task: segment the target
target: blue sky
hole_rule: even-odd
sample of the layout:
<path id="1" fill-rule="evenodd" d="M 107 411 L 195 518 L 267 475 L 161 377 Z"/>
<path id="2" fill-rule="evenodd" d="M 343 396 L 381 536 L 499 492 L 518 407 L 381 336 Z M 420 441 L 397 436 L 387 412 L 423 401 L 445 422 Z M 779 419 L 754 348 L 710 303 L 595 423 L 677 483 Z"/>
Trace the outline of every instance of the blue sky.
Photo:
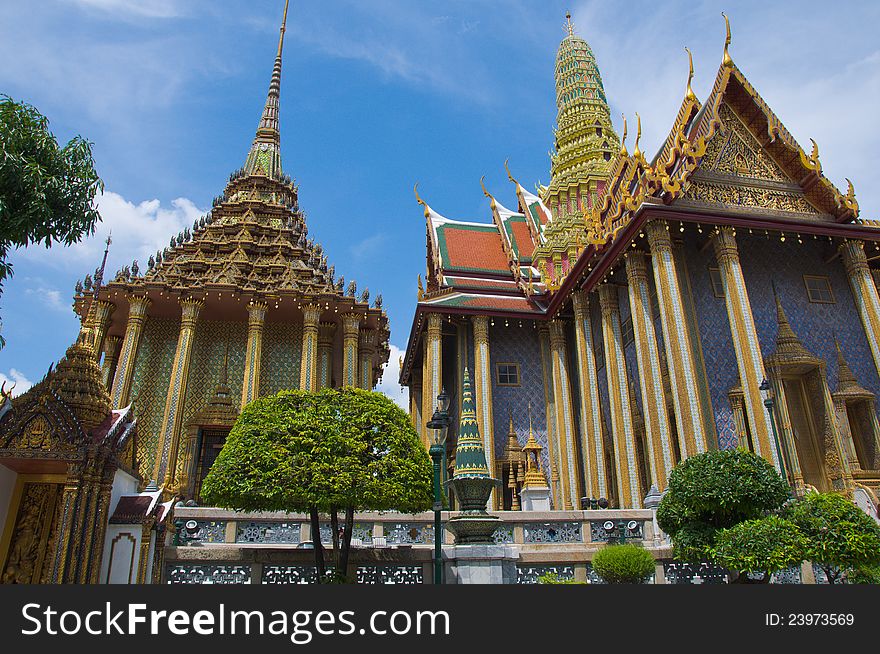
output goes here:
<path id="1" fill-rule="evenodd" d="M 396 348 L 404 348 L 414 312 L 417 275 L 425 269 L 425 224 L 411 191 L 415 181 L 431 207 L 450 218 L 490 221 L 489 208 L 478 183 L 481 175 L 502 204 L 516 205 L 503 165 L 505 158 L 524 186 L 547 180 L 555 114 L 553 68 L 567 8 L 596 54 L 618 131 L 622 114 L 643 116 L 643 150 L 653 151 L 667 133 L 683 94 L 687 71 L 686 45 L 694 52 L 696 93 L 705 99 L 720 61 L 724 36 L 723 9 L 731 16 L 734 60 L 801 144 L 817 140 L 825 173 L 844 189 L 846 176 L 854 182 L 864 217 L 880 218 L 880 191 L 872 179 L 880 166 L 880 133 L 875 126 L 880 97 L 880 49 L 874 32 L 880 20 L 880 2 L 652 2 L 501 0 L 313 0 L 290 2 L 281 97 L 283 169 L 297 180 L 311 235 L 323 244 L 338 273 L 384 296 Z M 0 352 L 0 379 L 17 379 L 19 391 L 38 380 L 75 337 L 78 324 L 69 307 L 75 281 L 99 265 L 102 239 L 112 227 L 111 274 L 136 257 L 142 261 L 207 209 L 232 171 L 242 165 L 263 105 L 276 45 L 283 0 L 4 0 L 0 5 L 0 92 L 31 103 L 45 113 L 60 141 L 79 133 L 93 142 L 99 171 L 107 187 L 98 204 L 104 219 L 94 238 L 68 249 L 29 248 L 12 254 L 15 271 L 0 301 L 6 348 Z M 395 347 L 382 389 L 398 399 Z"/>

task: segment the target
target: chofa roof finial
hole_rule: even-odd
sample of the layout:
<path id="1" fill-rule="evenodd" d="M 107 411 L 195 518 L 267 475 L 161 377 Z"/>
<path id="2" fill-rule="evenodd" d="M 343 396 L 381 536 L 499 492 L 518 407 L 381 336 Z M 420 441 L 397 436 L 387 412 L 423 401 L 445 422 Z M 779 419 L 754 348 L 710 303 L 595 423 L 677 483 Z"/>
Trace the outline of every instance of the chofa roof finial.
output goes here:
<path id="1" fill-rule="evenodd" d="M 722 14 L 725 20 L 726 30 L 726 35 L 723 53 L 723 66 L 732 66 L 733 63 L 729 53 L 729 47 L 731 43 L 731 32 L 729 19 L 723 11 Z"/>

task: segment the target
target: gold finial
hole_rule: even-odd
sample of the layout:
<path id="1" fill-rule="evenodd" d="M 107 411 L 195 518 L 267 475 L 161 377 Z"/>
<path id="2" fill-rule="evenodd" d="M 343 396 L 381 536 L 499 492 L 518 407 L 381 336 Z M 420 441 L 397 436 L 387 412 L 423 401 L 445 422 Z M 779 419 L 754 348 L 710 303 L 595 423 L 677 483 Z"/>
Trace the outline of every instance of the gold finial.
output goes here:
<path id="1" fill-rule="evenodd" d="M 571 20 L 571 15 L 569 10 L 566 14 L 566 19 L 567 23 L 566 25 L 568 32 L 569 36 L 573 36 L 574 29 Z"/>
<path id="2" fill-rule="evenodd" d="M 480 181 L 481 186 L 485 196 L 491 199 L 490 206 L 494 211 L 496 207 L 496 202 L 494 197 L 488 192 L 484 183 L 484 177 L 486 176 L 481 176 Z"/>
<path id="3" fill-rule="evenodd" d="M 286 0 L 283 15 L 282 26 L 281 24 L 280 31 L 279 42 L 278 46 L 277 57 L 281 57 L 283 48 L 283 44 L 284 36 L 286 29 L 286 19 L 288 11 L 289 0 Z"/>
<path id="4" fill-rule="evenodd" d="M 641 124 L 640 115 L 636 111 L 637 121 L 637 134 L 634 149 L 633 155 L 637 158 L 641 156 L 641 152 L 639 146 L 640 139 L 641 135 Z"/>
<path id="5" fill-rule="evenodd" d="M 729 47 L 731 43 L 731 35 L 730 24 L 729 19 L 723 11 L 722 14 L 725 20 L 726 30 L 726 36 L 724 45 L 723 58 L 723 66 L 732 66 L 733 62 L 729 54 Z"/>
<path id="6" fill-rule="evenodd" d="M 627 122 L 626 118 L 624 114 L 622 114 L 623 122 L 623 126 L 621 142 L 621 147 L 620 151 L 621 155 L 625 156 L 628 154 L 625 143 L 627 137 L 628 131 L 627 126 Z"/>
<path id="7" fill-rule="evenodd" d="M 692 82 L 694 75 L 693 61 L 692 54 L 689 48 L 685 47 L 685 51 L 687 52 L 689 61 L 689 71 L 687 83 L 686 94 L 686 99 L 691 101 L 695 101 L 696 97 L 692 89 Z"/>
<path id="8" fill-rule="evenodd" d="M 418 291 L 417 298 L 420 302 L 422 299 L 424 295 L 424 291 L 422 279 L 421 275 L 419 273 L 418 278 Z"/>
<path id="9" fill-rule="evenodd" d="M 812 145 L 812 151 L 808 158 L 806 154 L 801 148 L 799 153 L 802 164 L 807 168 L 819 174 L 821 173 L 821 164 L 819 158 L 819 149 L 817 144 L 814 139 L 810 138 Z"/>
<path id="10" fill-rule="evenodd" d="M 424 207 L 424 215 L 426 219 L 430 217 L 429 209 L 427 204 L 424 201 L 419 195 L 417 190 L 418 182 L 414 184 L 414 192 L 417 202 Z"/>
<path id="11" fill-rule="evenodd" d="M 515 184 L 519 185 L 516 179 L 513 177 L 508 165 L 509 159 L 510 158 L 506 159 L 504 163 L 504 167 L 507 173 L 509 180 Z"/>

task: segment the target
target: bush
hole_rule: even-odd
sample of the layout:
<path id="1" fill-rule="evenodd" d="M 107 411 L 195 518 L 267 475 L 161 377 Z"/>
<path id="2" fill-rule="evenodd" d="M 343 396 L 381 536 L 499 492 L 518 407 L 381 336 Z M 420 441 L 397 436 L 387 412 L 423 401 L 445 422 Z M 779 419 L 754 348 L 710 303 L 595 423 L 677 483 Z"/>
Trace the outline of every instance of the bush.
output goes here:
<path id="1" fill-rule="evenodd" d="M 654 572 L 655 566 L 654 560 L 650 553 L 641 547 L 633 544 L 622 544 L 620 545 L 608 545 L 597 552 L 593 559 L 592 564 L 594 571 L 609 584 L 634 584 L 641 583 Z"/>
<path id="2" fill-rule="evenodd" d="M 540 576 L 537 579 L 538 584 L 559 585 L 567 585 L 582 584 L 585 582 L 579 582 L 572 579 L 563 579 L 556 573 L 546 573 Z"/>
<path id="3" fill-rule="evenodd" d="M 808 542 L 795 524 L 776 516 L 769 516 L 760 519 L 741 522 L 733 527 L 718 532 L 714 552 L 714 561 L 732 572 L 732 582 L 749 583 L 746 573 L 765 573 L 756 583 L 768 583 L 772 573 L 798 565 L 804 560 Z"/>
<path id="4" fill-rule="evenodd" d="M 880 585 L 880 565 L 865 565 L 848 570 L 846 575 L 847 581 L 851 584 L 867 584 Z"/>

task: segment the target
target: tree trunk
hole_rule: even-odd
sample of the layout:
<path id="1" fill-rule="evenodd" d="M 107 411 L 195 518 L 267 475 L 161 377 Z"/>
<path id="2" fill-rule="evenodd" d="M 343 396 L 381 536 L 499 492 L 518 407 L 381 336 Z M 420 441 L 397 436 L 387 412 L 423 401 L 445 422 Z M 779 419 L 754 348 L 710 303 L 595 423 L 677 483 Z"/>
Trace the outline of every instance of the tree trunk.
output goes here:
<path id="1" fill-rule="evenodd" d="M 332 542 L 333 550 L 334 576 L 336 577 L 340 574 L 339 563 L 339 544 L 338 521 L 337 507 L 331 507 L 330 518 L 331 522 Z"/>
<path id="2" fill-rule="evenodd" d="M 354 511 L 354 506 L 348 506 L 345 510 L 345 524 L 343 538 L 340 561 L 340 567 L 348 582 L 348 565 L 350 552 L 350 548 L 353 531 Z M 356 579 L 351 581 L 356 583 Z"/>
<path id="3" fill-rule="evenodd" d="M 323 548 L 321 541 L 319 516 L 317 507 L 314 506 L 310 508 L 310 519 L 313 547 L 315 555 L 316 569 L 318 577 L 318 583 L 323 583 L 325 575 L 325 566 Z"/>
<path id="4" fill-rule="evenodd" d="M 829 585 L 835 585 L 837 582 L 837 580 L 841 573 L 839 569 L 836 570 L 834 566 L 828 566 L 830 567 L 821 566 L 826 575 L 827 580 Z"/>

